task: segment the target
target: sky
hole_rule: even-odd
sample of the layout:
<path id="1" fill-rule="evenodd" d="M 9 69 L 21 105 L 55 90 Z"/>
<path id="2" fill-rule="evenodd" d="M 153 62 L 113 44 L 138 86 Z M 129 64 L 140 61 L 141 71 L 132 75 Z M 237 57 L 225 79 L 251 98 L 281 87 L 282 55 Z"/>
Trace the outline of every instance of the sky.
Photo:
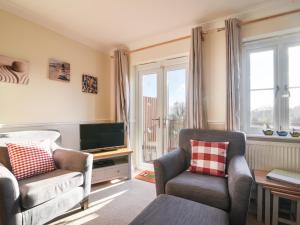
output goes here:
<path id="1" fill-rule="evenodd" d="M 274 101 L 274 50 L 267 50 L 250 54 L 250 68 L 251 110 L 267 107 L 273 107 Z M 292 108 L 300 105 L 300 60 L 300 46 L 288 47 L 288 55 L 289 61 L 288 65 L 289 75 L 289 83 L 291 96 L 289 100 L 291 109 Z M 181 69 L 179 70 L 167 71 L 167 90 L 169 98 L 169 108 L 176 102 L 185 102 L 186 95 L 185 80 L 185 69 Z M 143 95 L 150 97 L 157 97 L 157 74 L 148 74 L 143 77 Z"/>
<path id="2" fill-rule="evenodd" d="M 167 91 L 169 99 L 168 100 L 169 104 L 169 108 L 176 102 L 185 102 L 186 97 L 185 82 L 185 73 L 186 73 L 185 69 L 179 69 L 181 70 L 177 70 L 167 71 Z M 157 75 L 155 74 L 148 74 L 143 76 L 143 96 L 150 97 L 157 97 Z"/>
<path id="3" fill-rule="evenodd" d="M 274 89 L 270 90 L 257 90 L 260 89 L 265 89 L 274 88 L 274 50 L 267 50 L 267 51 L 252 53 L 250 55 L 250 89 L 252 90 L 251 95 L 251 110 L 263 107 L 272 107 L 274 100 Z M 289 77 L 289 83 L 291 96 L 290 99 L 290 108 L 300 105 L 300 89 L 300 46 L 296 46 L 294 47 L 288 47 L 288 55 L 289 61 L 288 65 Z M 299 87 L 299 88 L 292 88 L 294 87 Z"/>

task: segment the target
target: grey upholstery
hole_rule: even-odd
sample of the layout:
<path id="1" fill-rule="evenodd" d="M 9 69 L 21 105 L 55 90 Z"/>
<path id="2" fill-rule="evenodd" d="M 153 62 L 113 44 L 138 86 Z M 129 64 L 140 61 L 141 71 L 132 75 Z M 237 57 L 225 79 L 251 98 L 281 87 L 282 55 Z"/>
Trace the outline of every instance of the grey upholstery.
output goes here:
<path id="1" fill-rule="evenodd" d="M 235 156 L 230 160 L 228 168 L 228 184 L 231 201 L 230 218 L 231 224 L 237 225 L 238 224 L 244 224 L 247 216 L 249 201 L 251 190 L 252 182 L 253 182 L 251 173 L 249 169 L 246 161 L 243 156 Z"/>
<path id="2" fill-rule="evenodd" d="M 79 204 L 87 201 L 90 193 L 93 155 L 73 150 L 59 149 L 54 150 L 53 155 L 57 170 L 20 181 L 18 182 L 12 173 L 6 147 L 0 147 L 0 225 L 40 225 L 50 221 L 56 217 L 61 215 Z M 60 137 L 54 134 L 50 137 L 57 137 L 60 141 Z M 25 139 L 25 134 L 22 132 L 22 138 Z M 43 138 L 38 135 L 37 138 Z"/>
<path id="3" fill-rule="evenodd" d="M 242 157 L 245 153 L 245 142 L 246 138 L 244 133 L 238 132 L 221 131 L 213 130 L 188 129 L 183 129 L 180 131 L 179 140 L 179 148 L 184 150 L 186 153 L 187 158 L 186 159 L 188 164 L 190 163 L 191 149 L 190 141 L 191 139 L 195 140 L 208 141 L 219 141 L 217 142 L 227 141 L 230 143 L 228 148 L 227 155 L 227 163 L 231 160 L 233 156 L 238 155 L 242 155 Z"/>
<path id="4" fill-rule="evenodd" d="M 230 225 L 244 225 L 246 222 L 251 186 L 253 181 L 251 174 L 244 156 L 245 152 L 245 133 L 237 132 L 217 131 L 193 129 L 181 129 L 179 136 L 179 148 L 154 161 L 154 165 L 156 180 L 156 185 L 157 195 L 168 193 L 177 196 L 185 198 L 212 206 L 227 210 L 230 215 Z M 210 177 L 209 185 L 207 176 L 202 175 L 190 174 L 190 172 L 184 172 L 190 166 L 191 152 L 190 139 L 196 140 L 209 141 L 228 141 L 229 145 L 227 153 L 226 171 L 228 174 L 228 178 Z"/>
<path id="5" fill-rule="evenodd" d="M 198 203 L 192 201 L 177 197 L 168 195 L 161 195 L 147 206 L 129 225 L 229 225 L 229 220 L 228 215 L 225 211 Z"/>
<path id="6" fill-rule="evenodd" d="M 156 182 L 156 189 L 157 195 L 166 193 L 165 192 L 165 186 L 168 181 L 176 176 L 185 170 L 186 170 L 185 154 L 183 150 L 177 149 L 165 155 L 157 160 L 154 161 L 154 167 Z"/>
<path id="7" fill-rule="evenodd" d="M 229 199 L 228 190 L 227 179 L 222 177 L 215 177 L 211 176 L 192 173 L 188 172 L 189 171 L 184 171 L 184 172 L 175 177 L 167 182 L 166 187 L 166 194 L 172 195 L 188 199 L 211 206 L 225 210 L 228 210 L 230 201 Z"/>
<path id="8" fill-rule="evenodd" d="M 21 203 L 23 208 L 28 209 L 43 203 L 52 199 L 77 187 L 81 186 L 83 183 L 83 174 L 79 172 L 74 172 L 66 170 L 57 169 L 51 172 L 26 179 L 20 181 L 19 185 L 21 197 Z"/>

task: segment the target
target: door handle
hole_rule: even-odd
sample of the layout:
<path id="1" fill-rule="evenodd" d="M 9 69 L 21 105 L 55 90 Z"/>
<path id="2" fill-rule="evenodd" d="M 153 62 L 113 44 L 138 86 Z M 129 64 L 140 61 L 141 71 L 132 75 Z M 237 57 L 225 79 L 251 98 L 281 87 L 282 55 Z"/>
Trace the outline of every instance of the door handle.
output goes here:
<path id="1" fill-rule="evenodd" d="M 158 123 L 158 128 L 160 128 L 160 117 L 152 119 L 152 121 L 157 121 Z"/>
<path id="2" fill-rule="evenodd" d="M 276 87 L 275 94 L 275 98 L 276 98 L 280 90 L 280 88 L 278 84 Z"/>
<path id="3" fill-rule="evenodd" d="M 166 117 L 164 118 L 163 119 L 163 125 L 165 129 L 167 126 L 168 121 L 172 121 L 173 120 Z"/>
<path id="4" fill-rule="evenodd" d="M 283 98 L 290 98 L 290 94 L 291 96 L 288 85 L 285 85 L 284 90 L 285 90 L 285 94 L 282 95 Z"/>

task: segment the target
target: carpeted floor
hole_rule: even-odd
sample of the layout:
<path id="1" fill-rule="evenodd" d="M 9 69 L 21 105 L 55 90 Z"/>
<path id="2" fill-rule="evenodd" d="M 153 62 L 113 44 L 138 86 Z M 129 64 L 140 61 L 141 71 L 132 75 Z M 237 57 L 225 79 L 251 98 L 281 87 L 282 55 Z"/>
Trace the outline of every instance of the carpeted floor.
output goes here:
<path id="1" fill-rule="evenodd" d="M 144 181 L 133 179 L 131 180 L 118 182 L 114 184 L 106 183 L 101 185 L 93 186 L 90 201 L 90 208 L 84 211 L 77 211 L 77 212 L 51 223 L 51 225 L 122 225 L 126 225 L 133 220 L 135 216 L 145 208 L 155 197 L 155 185 Z"/>
<path id="2" fill-rule="evenodd" d="M 113 184 L 109 183 L 95 186 L 92 189 L 90 208 L 84 211 L 76 210 L 53 222 L 49 225 L 128 225 L 135 217 L 140 212 L 155 198 L 155 185 L 151 183 L 134 179 L 127 181 L 121 181 Z M 248 219 L 247 225 L 261 225 L 256 222 L 254 215 L 250 215 Z"/>

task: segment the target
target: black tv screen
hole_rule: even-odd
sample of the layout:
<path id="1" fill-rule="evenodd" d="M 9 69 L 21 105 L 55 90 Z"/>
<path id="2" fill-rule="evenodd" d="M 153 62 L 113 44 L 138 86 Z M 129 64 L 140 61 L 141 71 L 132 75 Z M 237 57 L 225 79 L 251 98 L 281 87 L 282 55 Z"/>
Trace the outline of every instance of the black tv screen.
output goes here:
<path id="1" fill-rule="evenodd" d="M 124 123 L 104 123 L 100 124 L 80 124 L 80 146 L 81 150 L 90 150 L 115 147 L 124 146 Z"/>

